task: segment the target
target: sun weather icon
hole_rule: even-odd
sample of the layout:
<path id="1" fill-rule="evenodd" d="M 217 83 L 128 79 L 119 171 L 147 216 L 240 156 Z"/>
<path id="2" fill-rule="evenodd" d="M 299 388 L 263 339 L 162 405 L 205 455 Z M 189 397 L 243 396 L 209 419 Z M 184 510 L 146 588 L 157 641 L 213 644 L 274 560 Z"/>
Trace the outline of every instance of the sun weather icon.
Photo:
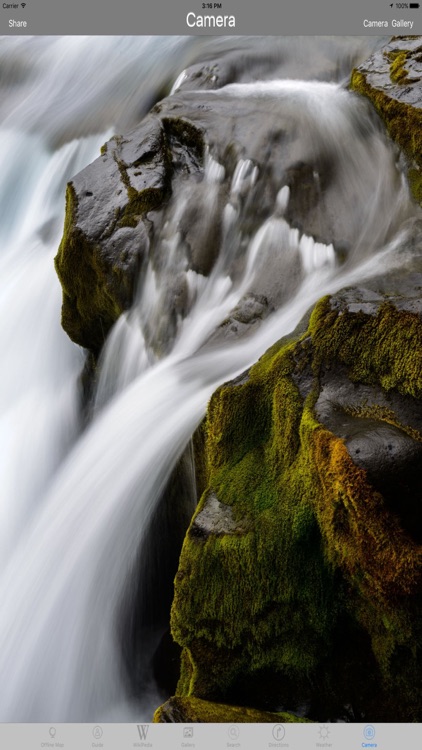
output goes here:
<path id="1" fill-rule="evenodd" d="M 330 731 L 327 725 L 324 724 L 319 727 L 319 736 L 321 740 L 325 740 L 329 739 Z"/>

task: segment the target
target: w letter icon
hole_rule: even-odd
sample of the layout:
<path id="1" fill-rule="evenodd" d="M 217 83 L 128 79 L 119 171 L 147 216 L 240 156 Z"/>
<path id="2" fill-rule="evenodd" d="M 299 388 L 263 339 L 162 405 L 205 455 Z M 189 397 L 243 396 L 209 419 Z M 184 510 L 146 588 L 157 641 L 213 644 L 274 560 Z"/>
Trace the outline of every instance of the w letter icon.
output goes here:
<path id="1" fill-rule="evenodd" d="M 141 725 L 137 725 L 138 730 L 139 734 L 141 740 L 146 740 L 149 728 L 149 724 L 143 724 Z"/>

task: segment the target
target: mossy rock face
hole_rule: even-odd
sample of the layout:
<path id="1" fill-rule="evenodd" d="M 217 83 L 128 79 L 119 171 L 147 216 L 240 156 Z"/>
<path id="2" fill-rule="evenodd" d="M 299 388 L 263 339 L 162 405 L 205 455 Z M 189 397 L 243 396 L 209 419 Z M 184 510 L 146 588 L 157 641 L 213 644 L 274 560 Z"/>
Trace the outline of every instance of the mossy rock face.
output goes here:
<path id="1" fill-rule="evenodd" d="M 101 348 L 109 329 L 123 311 L 129 308 L 132 303 L 139 274 L 148 257 L 151 235 L 150 224 L 146 218 L 149 212 L 163 205 L 171 190 L 171 179 L 174 172 L 169 142 L 171 127 L 166 130 L 158 118 L 149 115 L 141 126 L 125 138 L 116 136 L 104 146 L 100 157 L 81 172 L 68 184 L 64 233 L 55 261 L 56 269 L 63 288 L 62 325 L 74 341 L 97 354 Z M 189 160 L 189 168 L 198 171 L 198 153 L 201 149 L 201 135 L 191 128 L 185 137 L 197 139 L 189 152 L 195 155 L 195 161 Z M 183 130 L 178 120 L 176 127 L 179 131 Z"/>
<path id="2" fill-rule="evenodd" d="M 422 696 L 420 680 L 422 625 L 422 523 L 420 463 L 422 452 L 422 331 L 421 274 L 413 273 L 402 278 L 386 277 L 361 288 L 344 290 L 316 305 L 305 331 L 273 347 L 244 376 L 222 386 L 211 398 L 206 421 L 207 487 L 193 519 L 182 550 L 172 611 L 173 638 L 184 648 L 178 694 L 271 710 L 295 710 L 306 703 L 310 718 L 365 718 L 373 720 L 421 720 Z"/>
<path id="3" fill-rule="evenodd" d="M 215 703 L 192 697 L 188 698 L 172 697 L 155 712 L 153 722 L 158 723 L 223 723 L 227 722 L 234 723 L 277 723 L 303 722 L 306 721 L 286 712 L 272 713 L 251 708 Z"/>
<path id="4" fill-rule="evenodd" d="M 351 79 L 351 88 L 369 98 L 384 122 L 391 137 L 403 150 L 409 161 L 408 179 L 414 197 L 422 206 L 422 37 L 394 37 L 389 44 L 376 52 L 363 64 L 353 71 Z"/>

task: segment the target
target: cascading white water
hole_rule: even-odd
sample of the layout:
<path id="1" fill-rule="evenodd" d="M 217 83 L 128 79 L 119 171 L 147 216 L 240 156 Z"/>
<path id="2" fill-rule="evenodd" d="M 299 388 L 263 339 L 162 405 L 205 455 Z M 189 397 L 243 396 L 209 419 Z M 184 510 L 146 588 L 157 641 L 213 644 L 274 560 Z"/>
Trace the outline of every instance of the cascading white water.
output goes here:
<path id="1" fill-rule="evenodd" d="M 245 370 L 278 338 L 291 331 L 310 306 L 322 295 L 402 262 L 398 254 L 407 231 L 401 222 L 413 214 L 406 188 L 390 190 L 394 161 L 382 137 L 351 147 L 349 120 L 352 103 L 348 93 L 331 84 L 280 82 L 228 87 L 214 95 L 289 97 L 290 107 L 300 106 L 313 139 L 330 147 L 344 172 L 342 201 L 352 196 L 361 203 L 353 209 L 361 220 L 347 265 L 340 267 L 333 246 L 320 243 L 290 227 L 284 216 L 289 197 L 287 186 L 281 186 L 273 210 L 249 242 L 240 277 L 230 275 L 232 246 L 240 217 L 238 193 L 252 189 L 257 176 L 247 158 L 238 164 L 224 211 L 224 231 L 220 255 L 209 278 L 187 271 L 190 302 L 185 319 L 180 318 L 168 353 L 159 361 L 143 331 L 158 325 L 164 302 L 156 271 L 148 268 L 134 309 L 118 321 L 103 352 L 93 420 L 82 434 L 78 413 L 77 377 L 82 361 L 81 352 L 68 342 L 59 325 L 60 289 L 54 278 L 52 259 L 60 239 L 65 182 L 97 154 L 105 134 L 67 143 L 51 154 L 46 141 L 60 141 L 81 113 L 81 102 L 59 112 L 56 130 L 48 124 L 45 140 L 25 132 L 10 131 L 10 142 L 3 137 L 7 184 L 0 188 L 3 244 L 0 342 L 9 362 L 2 376 L 0 437 L 1 443 L 1 553 L 0 602 L 0 721 L 89 721 L 151 719 L 151 707 L 159 702 L 153 685 L 145 686 L 144 699 L 134 702 L 128 694 L 115 622 L 147 525 L 175 464 L 203 416 L 208 399 L 219 384 Z M 236 342 L 212 335 L 249 291 L 259 290 L 269 266 L 289 281 L 289 300 L 245 339 Z M 167 51 L 162 41 L 155 46 L 133 47 L 115 79 L 133 79 L 135 49 L 139 66 L 154 47 L 163 59 L 173 60 L 177 45 L 173 41 Z M 178 244 L 177 222 L 187 196 L 177 197 L 162 241 L 176 251 Z M 112 124 L 106 104 L 110 88 L 104 85 L 98 121 L 88 114 L 87 130 Z M 215 185 L 225 170 L 210 155 L 205 174 L 211 203 Z M 45 85 L 51 97 L 41 121 L 58 101 L 48 70 L 37 79 L 37 92 Z M 15 125 L 37 102 L 21 102 L 7 118 L 7 129 Z M 103 39 L 93 56 L 97 75 L 110 48 Z M 77 42 L 68 43 L 73 67 L 77 65 Z M 13 195 L 23 195 L 19 210 L 6 187 L 14 182 Z M 18 148 L 12 139 L 19 138 L 18 167 L 7 155 Z M 46 67 L 55 48 L 45 44 Z M 301 273 L 290 274 L 293 260 Z M 383 225 L 374 227 L 374 214 Z"/>
<path id="2" fill-rule="evenodd" d="M 13 222 L 2 222 L 3 236 L 3 253 L 0 262 L 1 293 L 0 300 L 0 345 L 6 354 L 7 366 L 3 368 L 0 398 L 1 483 L 0 564 L 5 561 L 16 542 L 21 528 L 29 522 L 51 476 L 76 436 L 79 426 L 76 377 L 83 360 L 80 352 L 67 341 L 60 327 L 60 289 L 54 281 L 52 266 L 55 248 L 60 240 L 62 208 L 60 194 L 67 179 L 97 153 L 99 137 L 68 144 L 53 154 L 49 153 L 40 139 L 20 134 L 20 138 L 5 130 L 2 134 L 0 150 L 6 164 L 18 148 L 26 168 L 17 172 L 15 201 L 22 188 L 23 200 Z M 30 184 L 29 194 L 24 181 Z"/>

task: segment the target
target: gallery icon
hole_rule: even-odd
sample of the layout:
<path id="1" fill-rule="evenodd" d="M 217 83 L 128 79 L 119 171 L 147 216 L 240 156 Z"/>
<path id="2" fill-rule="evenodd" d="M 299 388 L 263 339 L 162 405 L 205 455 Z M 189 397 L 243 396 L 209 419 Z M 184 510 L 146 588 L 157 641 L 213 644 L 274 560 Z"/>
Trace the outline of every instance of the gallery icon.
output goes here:
<path id="1" fill-rule="evenodd" d="M 374 738 L 375 736 L 375 728 L 371 725 L 366 725 L 363 732 L 365 739 L 370 740 Z"/>
<path id="2" fill-rule="evenodd" d="M 101 727 L 97 725 L 98 726 L 95 726 L 92 732 L 93 735 L 96 740 L 97 738 L 97 740 L 101 738 L 103 734 L 103 731 Z"/>
<path id="3" fill-rule="evenodd" d="M 273 728 L 272 730 L 272 734 L 274 738 L 278 741 L 282 740 L 284 738 L 285 734 L 285 730 L 284 726 L 280 724 L 276 724 Z"/>
<path id="4" fill-rule="evenodd" d="M 228 731 L 228 735 L 231 740 L 237 740 L 240 734 L 239 729 L 236 725 L 233 725 L 229 727 Z"/>
<path id="5" fill-rule="evenodd" d="M 183 737 L 186 738 L 192 738 L 193 736 L 193 727 L 185 727 L 183 730 Z"/>

